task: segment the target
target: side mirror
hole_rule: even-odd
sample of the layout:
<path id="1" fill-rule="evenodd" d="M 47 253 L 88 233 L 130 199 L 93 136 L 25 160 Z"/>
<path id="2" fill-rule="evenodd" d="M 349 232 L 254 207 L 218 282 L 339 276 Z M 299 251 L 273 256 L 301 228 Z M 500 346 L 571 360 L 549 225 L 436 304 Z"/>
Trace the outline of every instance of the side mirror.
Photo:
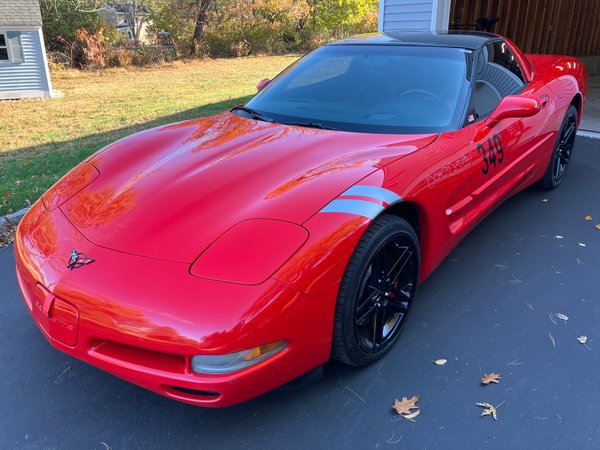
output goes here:
<path id="1" fill-rule="evenodd" d="M 262 80 L 257 84 L 257 92 L 259 92 L 265 88 L 271 81 L 272 80 L 267 78 Z"/>
<path id="2" fill-rule="evenodd" d="M 489 128 L 493 128 L 497 123 L 503 119 L 510 118 L 529 117 L 538 113 L 541 109 L 540 102 L 535 98 L 520 96 L 508 96 L 503 98 L 491 115 L 483 123 Z"/>

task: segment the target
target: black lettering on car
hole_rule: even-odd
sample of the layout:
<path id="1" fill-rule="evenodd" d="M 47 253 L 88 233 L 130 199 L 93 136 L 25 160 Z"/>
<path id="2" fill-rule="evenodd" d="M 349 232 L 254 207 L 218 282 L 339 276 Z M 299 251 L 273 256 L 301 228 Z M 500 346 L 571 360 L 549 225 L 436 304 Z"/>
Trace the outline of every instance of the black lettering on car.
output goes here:
<path id="1" fill-rule="evenodd" d="M 484 166 L 481 170 L 484 175 L 488 175 L 491 167 L 497 168 L 497 164 L 502 164 L 504 161 L 504 149 L 500 137 L 495 134 L 492 138 L 488 138 L 487 149 L 484 144 L 477 144 L 477 150 L 478 154 L 482 155 Z"/>

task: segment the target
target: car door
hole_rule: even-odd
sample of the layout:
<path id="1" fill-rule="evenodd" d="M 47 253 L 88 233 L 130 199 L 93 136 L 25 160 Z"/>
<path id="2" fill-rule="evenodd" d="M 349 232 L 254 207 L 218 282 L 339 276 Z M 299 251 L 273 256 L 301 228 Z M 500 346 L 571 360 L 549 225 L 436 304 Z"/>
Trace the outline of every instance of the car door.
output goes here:
<path id="1" fill-rule="evenodd" d="M 471 173 L 471 207 L 468 213 L 468 220 L 473 224 L 480 220 L 503 200 L 513 193 L 526 181 L 528 172 L 527 167 L 527 156 L 536 137 L 536 131 L 531 117 L 513 117 L 505 118 L 494 123 L 490 118 L 503 99 L 520 93 L 525 88 L 525 79 L 517 62 L 507 45 L 503 41 L 499 40 L 488 44 L 479 51 L 476 59 L 475 78 L 467 118 L 467 123 L 464 129 L 470 149 Z"/>

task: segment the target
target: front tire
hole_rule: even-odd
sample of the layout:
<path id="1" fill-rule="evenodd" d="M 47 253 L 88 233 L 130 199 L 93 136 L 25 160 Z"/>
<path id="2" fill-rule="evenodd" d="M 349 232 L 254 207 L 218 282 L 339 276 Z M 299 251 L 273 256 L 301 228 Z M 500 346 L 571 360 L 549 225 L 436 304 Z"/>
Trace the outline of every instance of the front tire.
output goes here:
<path id="1" fill-rule="evenodd" d="M 367 230 L 358 244 L 349 262 L 340 286 L 336 307 L 333 333 L 332 356 L 343 363 L 356 366 L 363 366 L 374 362 L 390 350 L 401 332 L 416 293 L 419 276 L 420 258 L 418 238 L 410 224 L 400 217 L 385 215 L 378 218 Z"/>
<path id="2" fill-rule="evenodd" d="M 550 190 L 555 189 L 563 182 L 570 159 L 575 141 L 577 128 L 578 118 L 577 110 L 574 105 L 570 105 L 563 120 L 554 149 L 544 176 L 540 181 L 540 187 Z"/>

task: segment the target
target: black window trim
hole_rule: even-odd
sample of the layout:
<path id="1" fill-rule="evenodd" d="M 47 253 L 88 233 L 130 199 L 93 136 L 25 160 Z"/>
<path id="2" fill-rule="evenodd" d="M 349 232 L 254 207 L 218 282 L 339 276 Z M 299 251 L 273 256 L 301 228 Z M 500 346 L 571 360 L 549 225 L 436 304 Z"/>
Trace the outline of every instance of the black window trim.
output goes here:
<path id="1" fill-rule="evenodd" d="M 0 35 L 3 35 L 5 44 L 4 46 L 0 46 L 0 48 L 4 49 L 5 48 L 7 52 L 7 55 L 8 59 L 0 59 L 0 64 L 11 64 L 12 62 L 12 57 L 11 53 L 10 42 L 8 38 L 8 32 L 4 30 L 0 30 Z"/>
<path id="2" fill-rule="evenodd" d="M 511 71 L 509 70 L 510 73 L 516 77 L 519 78 L 519 81 L 523 83 L 523 87 L 527 86 L 529 82 L 527 80 L 525 76 L 525 74 L 519 62 L 519 61 L 511 50 L 509 45 L 508 44 L 504 39 L 495 39 L 488 42 L 478 50 L 482 50 L 485 46 L 490 45 L 492 45 L 499 42 L 505 44 L 508 50 L 515 60 L 515 62 L 519 68 L 522 74 L 523 78 L 524 79 L 521 79 L 515 74 Z M 518 92 L 522 92 L 523 88 Z"/>
<path id="3" fill-rule="evenodd" d="M 477 123 L 490 116 L 480 117 L 473 122 L 467 122 L 467 117 L 473 94 L 475 88 L 476 78 L 476 71 L 478 60 L 485 46 L 488 45 L 500 42 L 506 44 L 508 49 L 514 57 L 513 53 L 505 40 L 501 38 L 493 39 L 486 42 L 477 49 L 473 50 L 475 53 L 473 60 L 469 90 L 467 96 L 467 100 L 463 117 L 463 129 Z M 524 78 L 523 84 L 522 88 L 513 95 L 520 95 L 528 87 L 530 83 L 526 78 L 522 68 L 520 67 L 519 62 L 515 57 L 516 62 L 519 66 Z M 502 96 L 501 99 L 507 96 Z"/>

